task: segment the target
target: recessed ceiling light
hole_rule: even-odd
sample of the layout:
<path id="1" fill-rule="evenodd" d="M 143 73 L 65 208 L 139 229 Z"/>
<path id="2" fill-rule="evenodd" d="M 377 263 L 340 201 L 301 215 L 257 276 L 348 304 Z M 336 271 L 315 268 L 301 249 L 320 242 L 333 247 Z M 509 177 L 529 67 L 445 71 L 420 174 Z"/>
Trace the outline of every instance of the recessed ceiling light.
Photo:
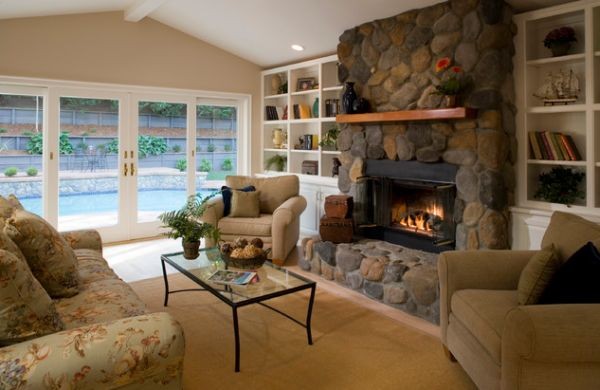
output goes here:
<path id="1" fill-rule="evenodd" d="M 292 44 L 291 47 L 293 50 L 298 51 L 303 51 L 304 49 L 305 48 L 301 45 L 297 44 Z"/>

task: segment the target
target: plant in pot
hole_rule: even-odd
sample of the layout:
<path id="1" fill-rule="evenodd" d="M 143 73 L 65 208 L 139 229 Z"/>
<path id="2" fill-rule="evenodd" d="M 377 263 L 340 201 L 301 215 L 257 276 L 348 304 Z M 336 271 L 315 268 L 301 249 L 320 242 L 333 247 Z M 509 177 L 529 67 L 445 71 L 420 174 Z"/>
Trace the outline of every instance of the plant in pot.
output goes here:
<path id="1" fill-rule="evenodd" d="M 539 174 L 539 187 L 534 196 L 536 199 L 540 199 L 555 203 L 560 203 L 569 206 L 574 203 L 576 199 L 584 199 L 585 193 L 578 188 L 585 176 L 583 172 L 559 166 L 551 169 L 550 172 Z"/>
<path id="2" fill-rule="evenodd" d="M 287 157 L 283 155 L 275 154 L 266 160 L 265 164 L 266 166 L 266 170 L 268 170 L 272 167 L 274 167 L 274 170 L 280 172 L 284 171 L 285 165 L 287 161 Z"/>
<path id="3" fill-rule="evenodd" d="M 465 86 L 463 69 L 459 66 L 451 66 L 451 61 L 449 57 L 444 57 L 437 61 L 435 68 L 437 74 L 441 74 L 440 82 L 435 86 L 436 92 L 444 97 L 444 106 L 447 108 L 451 108 L 456 106 L 457 97 L 462 91 Z"/>
<path id="4" fill-rule="evenodd" d="M 544 46 L 550 49 L 554 57 L 566 55 L 571 47 L 571 43 L 577 41 L 573 27 L 564 26 L 553 30 L 549 32 L 546 36 L 544 40 Z"/>
<path id="5" fill-rule="evenodd" d="M 211 224 L 200 221 L 200 218 L 209 206 L 208 201 L 220 192 L 216 192 L 203 198 L 200 194 L 190 196 L 183 207 L 181 209 L 165 212 L 159 215 L 159 220 L 163 223 L 162 227 L 171 229 L 163 234 L 170 238 L 182 238 L 182 244 L 184 251 L 184 257 L 187 259 L 196 259 L 199 255 L 200 240 L 208 236 L 218 242 L 219 236 L 219 230 Z"/>
<path id="6" fill-rule="evenodd" d="M 326 132 L 319 143 L 320 147 L 321 145 L 322 150 L 328 151 L 332 151 L 337 150 L 336 143 L 339 132 L 339 130 L 337 127 L 333 127 Z"/>

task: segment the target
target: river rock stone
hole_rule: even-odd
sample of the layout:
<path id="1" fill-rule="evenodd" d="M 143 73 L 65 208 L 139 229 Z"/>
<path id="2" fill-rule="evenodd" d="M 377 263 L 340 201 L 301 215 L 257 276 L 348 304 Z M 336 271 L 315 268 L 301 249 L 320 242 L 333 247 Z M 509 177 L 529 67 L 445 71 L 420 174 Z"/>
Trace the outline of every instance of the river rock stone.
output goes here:
<path id="1" fill-rule="evenodd" d="M 407 139 L 414 144 L 417 149 L 431 145 L 433 141 L 431 136 L 432 130 L 431 126 L 425 124 L 421 124 L 411 123 L 408 127 L 406 134 Z"/>
<path id="2" fill-rule="evenodd" d="M 346 274 L 346 284 L 352 289 L 357 290 L 361 288 L 363 284 L 364 278 L 361 273 L 360 270 L 355 270 L 357 271 L 350 272 Z"/>
<path id="3" fill-rule="evenodd" d="M 383 297 L 383 284 L 380 283 L 367 280 L 364 280 L 363 286 L 363 290 L 365 294 L 369 297 L 374 299 L 381 300 Z"/>
<path id="4" fill-rule="evenodd" d="M 419 161 L 428 163 L 432 163 L 437 162 L 439 161 L 441 157 L 441 153 L 440 151 L 433 148 L 433 147 L 429 146 L 429 147 L 422 148 L 417 150 L 416 155 L 416 159 Z"/>
<path id="5" fill-rule="evenodd" d="M 456 13 L 460 17 L 464 16 L 473 10 L 474 10 L 477 5 L 479 0 L 450 0 L 451 7 L 452 11 Z"/>
<path id="6" fill-rule="evenodd" d="M 418 72 L 419 73 L 424 71 L 428 69 L 431 63 L 431 55 L 428 46 L 423 46 L 412 52 L 411 57 L 411 66 L 414 72 Z"/>
<path id="7" fill-rule="evenodd" d="M 467 202 L 471 202 L 477 200 L 478 190 L 478 179 L 474 172 L 470 169 L 463 166 L 458 170 L 456 178 L 456 182 L 457 192 L 463 200 Z"/>
<path id="8" fill-rule="evenodd" d="M 419 10 L 416 20 L 417 26 L 424 27 L 432 27 L 435 21 L 441 17 L 444 13 L 444 7 L 440 4 L 438 4 L 433 6 L 427 7 Z"/>
<path id="9" fill-rule="evenodd" d="M 306 271 L 310 271 L 311 267 L 311 261 L 306 259 L 303 257 L 302 257 L 298 259 L 298 265 L 301 269 Z"/>
<path id="10" fill-rule="evenodd" d="M 479 58 L 479 54 L 474 43 L 465 42 L 458 45 L 455 54 L 455 58 L 458 64 L 462 66 L 464 72 L 470 72 L 473 68 L 477 62 Z"/>
<path id="11" fill-rule="evenodd" d="M 379 59 L 377 67 L 381 70 L 388 70 L 393 67 L 397 65 L 401 60 L 401 51 L 399 47 L 395 46 L 390 46 L 387 50 L 383 52 Z"/>
<path id="12" fill-rule="evenodd" d="M 499 110 L 487 110 L 482 112 L 478 118 L 479 128 L 485 129 L 489 129 L 498 130 L 501 128 L 501 115 Z"/>
<path id="13" fill-rule="evenodd" d="M 383 148 L 385 152 L 386 157 L 390 160 L 395 160 L 397 159 L 397 155 L 396 144 L 395 136 L 391 134 L 387 135 L 385 135 L 383 139 Z"/>
<path id="14" fill-rule="evenodd" d="M 406 302 L 409 297 L 407 292 L 405 288 L 401 284 L 397 283 L 392 283 L 388 284 L 384 284 L 384 288 L 383 301 L 388 304 L 402 304 Z"/>
<path id="15" fill-rule="evenodd" d="M 410 52 L 411 52 L 424 45 L 428 45 L 433 37 L 433 32 L 430 28 L 417 26 L 409 33 L 405 40 L 404 47 Z"/>
<path id="16" fill-rule="evenodd" d="M 364 161 L 362 158 L 358 157 L 356 158 L 355 158 L 349 172 L 349 175 L 351 182 L 357 182 L 359 178 L 363 176 L 364 174 Z"/>
<path id="17" fill-rule="evenodd" d="M 480 0 L 480 7 L 484 21 L 488 24 L 493 25 L 500 22 L 502 17 L 502 13 L 504 2 L 503 0 Z"/>
<path id="18" fill-rule="evenodd" d="M 454 207 L 453 219 L 456 224 L 463 222 L 462 221 L 462 216 L 464 212 L 465 207 L 465 202 L 461 199 L 457 197 L 455 198 Z"/>
<path id="19" fill-rule="evenodd" d="M 467 227 L 463 224 L 461 223 L 456 226 L 455 243 L 456 250 L 465 250 L 467 245 L 467 232 L 468 234 Z"/>
<path id="20" fill-rule="evenodd" d="M 385 266 L 384 262 L 375 257 L 367 257 L 362 260 L 360 268 L 362 274 L 366 280 L 373 281 L 380 281 L 383 277 Z"/>
<path id="21" fill-rule="evenodd" d="M 386 71 L 380 70 L 376 72 L 369 78 L 367 85 L 372 86 L 377 86 L 383 83 L 389 76 L 390 72 Z"/>
<path id="22" fill-rule="evenodd" d="M 384 148 L 380 145 L 369 145 L 367 148 L 367 158 L 370 159 L 383 159 L 386 155 Z"/>
<path id="23" fill-rule="evenodd" d="M 311 260 L 311 266 L 310 271 L 318 275 L 321 273 L 321 261 L 318 256 L 317 256 L 313 254 L 313 256 Z"/>
<path id="24" fill-rule="evenodd" d="M 488 168 L 495 170 L 499 170 L 504 164 L 506 160 L 508 151 L 508 140 L 505 133 L 494 130 L 480 130 L 477 135 L 478 141 L 478 146 L 479 162 Z"/>
<path id="25" fill-rule="evenodd" d="M 351 181 L 349 175 L 349 169 L 343 166 L 339 168 L 338 181 L 338 188 L 341 192 L 346 193 L 350 192 L 352 182 Z"/>
<path id="26" fill-rule="evenodd" d="M 423 92 L 420 98 L 417 103 L 417 107 L 421 108 L 426 109 L 436 108 L 440 106 L 442 100 L 442 96 L 436 93 L 436 87 L 430 84 Z"/>
<path id="27" fill-rule="evenodd" d="M 476 229 L 469 229 L 467 236 L 467 240 L 466 249 L 469 250 L 475 250 L 479 249 L 479 243 L 478 234 Z"/>
<path id="28" fill-rule="evenodd" d="M 482 173 L 479 178 L 480 182 L 479 195 L 480 202 L 491 209 L 502 211 L 507 205 L 507 190 L 501 173 L 489 170 Z"/>
<path id="29" fill-rule="evenodd" d="M 512 43 L 513 36 L 509 26 L 502 24 L 492 25 L 485 25 L 477 41 L 477 45 L 479 50 L 483 52 L 489 49 L 502 49 L 508 46 Z"/>
<path id="30" fill-rule="evenodd" d="M 408 266 L 399 261 L 395 261 L 387 264 L 385 268 L 383 279 L 383 283 L 400 282 L 404 273 L 408 270 Z"/>
<path id="31" fill-rule="evenodd" d="M 338 267 L 343 271 L 347 273 L 355 270 L 359 268 L 363 257 L 361 253 L 353 250 L 338 246 L 336 252 L 336 262 Z"/>
<path id="32" fill-rule="evenodd" d="M 451 150 L 447 150 L 443 152 L 442 157 L 443 160 L 449 163 L 457 165 L 468 165 L 466 166 L 472 165 L 476 162 L 477 158 L 475 152 L 471 150 L 460 149 L 456 150 L 452 149 Z"/>
<path id="33" fill-rule="evenodd" d="M 321 275 L 327 280 L 333 280 L 334 278 L 335 268 L 333 267 L 329 264 L 323 261 L 321 261 Z"/>
<path id="34" fill-rule="evenodd" d="M 401 85 L 404 81 L 410 77 L 411 73 L 411 68 L 406 62 L 402 62 L 392 68 L 390 72 L 398 84 L 396 85 Z M 389 90 L 384 84 L 384 88 L 389 92 L 393 92 L 396 90 Z M 395 85 L 396 84 L 390 85 L 390 87 Z"/>
<path id="35" fill-rule="evenodd" d="M 476 225 L 483 214 L 485 210 L 484 206 L 480 203 L 476 202 L 471 203 L 467 204 L 463 213 L 463 217 L 462 219 L 465 225 L 471 227 Z"/>
<path id="36" fill-rule="evenodd" d="M 453 12 L 448 12 L 441 17 L 435 22 L 433 26 L 433 30 L 434 34 L 438 34 L 457 31 L 461 28 L 461 22 L 457 15 Z"/>
<path id="37" fill-rule="evenodd" d="M 438 151 L 442 151 L 446 149 L 446 145 L 447 137 L 440 131 L 433 129 L 432 130 L 431 134 L 432 142 L 431 146 L 434 150 Z"/>
<path id="38" fill-rule="evenodd" d="M 483 55 L 475 67 L 473 74 L 475 84 L 479 87 L 484 88 L 499 88 L 502 82 L 505 72 L 502 68 L 502 64 L 500 54 L 497 50 L 489 50 Z"/>
<path id="39" fill-rule="evenodd" d="M 454 32 L 444 33 L 435 36 L 431 43 L 431 49 L 434 54 L 438 55 L 447 54 L 453 48 L 457 45 L 461 38 L 462 34 L 459 30 Z"/>
<path id="40" fill-rule="evenodd" d="M 502 97 L 499 91 L 495 89 L 482 89 L 474 92 L 469 95 L 466 105 L 473 108 L 482 109 L 496 109 L 500 104 Z"/>
<path id="41" fill-rule="evenodd" d="M 351 68 L 349 70 L 349 78 L 353 79 L 363 84 L 367 82 L 371 75 L 370 68 L 361 57 L 356 57 L 353 63 Z"/>
<path id="42" fill-rule="evenodd" d="M 451 149 L 461 149 L 476 150 L 477 146 L 477 135 L 474 129 L 464 129 L 462 130 L 456 130 L 453 134 L 448 140 L 447 148 Z"/>
<path id="43" fill-rule="evenodd" d="M 351 165 L 354 160 L 354 158 L 349 150 L 347 151 L 341 152 L 339 156 L 339 159 L 343 166 L 349 169 Z"/>
<path id="44" fill-rule="evenodd" d="M 314 244 L 314 250 L 322 261 L 332 266 L 336 266 L 336 259 L 335 261 L 337 247 L 334 243 L 327 241 L 321 241 L 323 242 L 318 242 Z"/>
<path id="45" fill-rule="evenodd" d="M 363 133 L 355 133 L 353 136 L 353 140 L 351 148 L 351 153 L 353 157 L 366 158 L 366 153 L 367 143 Z"/>
<path id="46" fill-rule="evenodd" d="M 463 18 L 462 23 L 463 27 L 462 31 L 463 33 L 462 38 L 464 42 L 474 42 L 477 38 L 481 30 L 481 22 L 476 11 L 472 11 Z"/>
<path id="47" fill-rule="evenodd" d="M 493 210 L 488 210 L 481 219 L 479 226 L 479 236 L 481 245 L 489 249 L 506 249 L 508 246 L 508 228 L 506 218 L 500 213 Z"/>
<path id="48" fill-rule="evenodd" d="M 393 93 L 390 99 L 390 103 L 399 109 L 406 109 L 410 103 L 416 100 L 419 95 L 419 90 L 413 83 L 409 82 L 403 85 L 397 92 Z"/>
<path id="49" fill-rule="evenodd" d="M 405 285 L 409 293 L 418 304 L 426 306 L 433 304 L 436 300 L 438 295 L 438 288 L 439 280 L 436 267 L 429 265 L 423 265 L 421 266 L 412 268 L 404 274 L 403 279 Z"/>
<path id="50" fill-rule="evenodd" d="M 341 130 L 338 135 L 337 141 L 337 146 L 338 150 L 343 151 L 350 150 L 350 149 L 352 145 L 352 139 L 353 133 L 351 129 L 350 128 L 346 128 L 346 129 Z"/>
<path id="51" fill-rule="evenodd" d="M 376 28 L 371 36 L 371 41 L 374 47 L 381 52 L 383 52 L 391 45 L 391 40 L 387 33 L 380 28 Z"/>
<path id="52" fill-rule="evenodd" d="M 407 35 L 412 28 L 410 24 L 397 23 L 389 33 L 389 36 L 392 42 L 396 46 L 401 46 L 404 42 Z"/>
<path id="53" fill-rule="evenodd" d="M 381 126 L 376 126 L 371 125 L 373 126 L 367 126 L 366 129 L 366 140 L 369 145 L 381 145 L 383 137 L 383 132 L 381 128 Z"/>
<path id="54" fill-rule="evenodd" d="M 396 147 L 398 159 L 402 161 L 407 161 L 413 159 L 415 155 L 415 148 L 414 144 L 409 141 L 405 135 L 400 134 L 396 136 Z"/>

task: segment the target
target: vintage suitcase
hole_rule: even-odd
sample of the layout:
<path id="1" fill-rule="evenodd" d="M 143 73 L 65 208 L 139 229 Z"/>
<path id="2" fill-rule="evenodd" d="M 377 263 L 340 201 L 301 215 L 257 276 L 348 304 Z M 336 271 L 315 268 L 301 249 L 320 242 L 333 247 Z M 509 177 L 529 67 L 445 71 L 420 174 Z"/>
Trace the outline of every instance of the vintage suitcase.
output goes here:
<path id="1" fill-rule="evenodd" d="M 353 204 L 353 200 L 352 196 L 346 195 L 330 195 L 325 198 L 325 202 L 324 207 L 325 213 L 328 218 L 352 218 Z"/>
<path id="2" fill-rule="evenodd" d="M 302 162 L 301 172 L 302 174 L 311 175 L 318 175 L 318 161 L 306 160 Z"/>
<path id="3" fill-rule="evenodd" d="M 348 243 L 352 242 L 353 232 L 353 222 L 352 218 L 336 219 L 338 218 L 329 218 L 325 216 L 321 218 L 320 223 L 319 231 L 322 241 L 330 241 L 334 243 Z"/>

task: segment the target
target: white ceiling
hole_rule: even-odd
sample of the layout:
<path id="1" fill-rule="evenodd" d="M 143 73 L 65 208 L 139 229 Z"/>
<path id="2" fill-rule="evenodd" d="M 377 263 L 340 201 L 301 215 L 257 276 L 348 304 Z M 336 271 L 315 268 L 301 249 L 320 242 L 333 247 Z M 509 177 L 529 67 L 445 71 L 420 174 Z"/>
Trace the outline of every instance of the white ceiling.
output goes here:
<path id="1" fill-rule="evenodd" d="M 0 0 L 0 19 L 122 10 L 135 19 L 145 15 L 264 67 L 293 62 L 335 52 L 339 36 L 344 30 L 366 22 L 391 16 L 411 9 L 424 7 L 441 2 L 437 0 L 287 0 L 92 0 Z M 563 0 L 507 0 L 519 12 L 570 2 Z M 294 52 L 290 47 L 294 42 L 305 47 L 304 52 Z"/>

